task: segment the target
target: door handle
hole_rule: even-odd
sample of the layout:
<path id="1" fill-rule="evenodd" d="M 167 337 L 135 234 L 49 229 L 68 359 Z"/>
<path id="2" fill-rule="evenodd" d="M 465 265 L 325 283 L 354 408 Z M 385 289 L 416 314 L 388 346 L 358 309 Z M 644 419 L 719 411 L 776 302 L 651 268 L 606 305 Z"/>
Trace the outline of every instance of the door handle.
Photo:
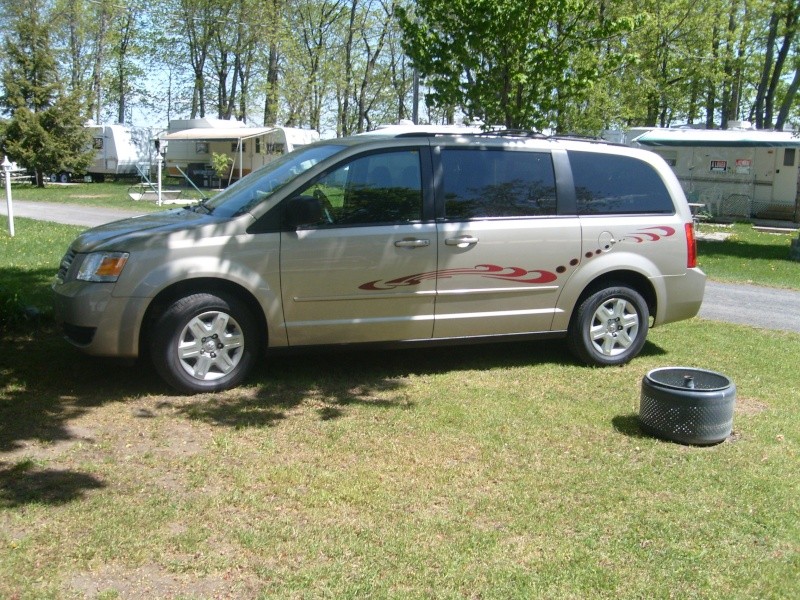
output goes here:
<path id="1" fill-rule="evenodd" d="M 449 246 L 456 246 L 462 248 L 479 243 L 479 238 L 473 236 L 467 235 L 454 238 L 449 238 L 445 239 L 445 244 Z"/>
<path id="2" fill-rule="evenodd" d="M 399 248 L 412 248 L 426 247 L 430 245 L 430 241 L 425 239 L 405 239 L 394 242 L 394 245 Z"/>

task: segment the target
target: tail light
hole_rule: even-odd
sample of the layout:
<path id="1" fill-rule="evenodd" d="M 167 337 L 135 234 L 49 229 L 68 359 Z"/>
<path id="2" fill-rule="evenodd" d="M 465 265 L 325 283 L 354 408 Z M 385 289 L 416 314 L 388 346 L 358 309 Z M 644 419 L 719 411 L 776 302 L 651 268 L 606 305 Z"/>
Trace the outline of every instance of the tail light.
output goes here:
<path id="1" fill-rule="evenodd" d="M 685 224 L 685 228 L 687 249 L 687 268 L 693 268 L 697 267 L 697 251 L 694 230 L 694 226 L 691 222 Z"/>

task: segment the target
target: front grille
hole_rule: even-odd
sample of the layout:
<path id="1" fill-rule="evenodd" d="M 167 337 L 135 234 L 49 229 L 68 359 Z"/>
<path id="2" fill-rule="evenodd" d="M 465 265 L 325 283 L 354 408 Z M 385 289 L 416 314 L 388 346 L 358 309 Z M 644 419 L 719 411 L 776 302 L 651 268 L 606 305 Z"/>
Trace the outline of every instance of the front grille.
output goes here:
<path id="1" fill-rule="evenodd" d="M 67 280 L 67 276 L 73 261 L 76 255 L 75 251 L 71 247 L 64 256 L 60 262 L 59 269 L 57 274 L 57 278 L 62 282 Z"/>

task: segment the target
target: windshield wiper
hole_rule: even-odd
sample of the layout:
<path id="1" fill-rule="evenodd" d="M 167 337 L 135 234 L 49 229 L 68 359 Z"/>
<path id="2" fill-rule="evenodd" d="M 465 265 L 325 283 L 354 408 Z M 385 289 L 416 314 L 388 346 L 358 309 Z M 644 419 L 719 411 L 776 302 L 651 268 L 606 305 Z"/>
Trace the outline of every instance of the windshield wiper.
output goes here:
<path id="1" fill-rule="evenodd" d="M 195 212 L 204 212 L 207 214 L 212 214 L 214 209 L 210 207 L 206 204 L 209 202 L 209 198 L 202 198 L 197 204 L 191 205 L 184 207 Z"/>

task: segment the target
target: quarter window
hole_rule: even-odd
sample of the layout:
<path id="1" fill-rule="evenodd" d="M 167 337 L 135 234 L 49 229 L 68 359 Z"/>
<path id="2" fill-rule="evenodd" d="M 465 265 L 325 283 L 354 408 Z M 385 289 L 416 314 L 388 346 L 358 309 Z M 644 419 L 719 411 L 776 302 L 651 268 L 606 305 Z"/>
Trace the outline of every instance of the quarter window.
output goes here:
<path id="1" fill-rule="evenodd" d="M 448 220 L 461 220 L 495 218 L 507 218 L 552 215 L 556 213 L 556 191 L 551 154 L 542 152 L 508 151 L 497 149 L 443 149 L 441 154 L 445 207 L 445 215 Z"/>
<path id="2" fill-rule="evenodd" d="M 662 179 L 651 165 L 641 160 L 627 156 L 577 151 L 568 151 L 576 190 L 578 214 L 585 215 L 608 214 L 672 214 L 674 209 L 670 195 Z"/>

